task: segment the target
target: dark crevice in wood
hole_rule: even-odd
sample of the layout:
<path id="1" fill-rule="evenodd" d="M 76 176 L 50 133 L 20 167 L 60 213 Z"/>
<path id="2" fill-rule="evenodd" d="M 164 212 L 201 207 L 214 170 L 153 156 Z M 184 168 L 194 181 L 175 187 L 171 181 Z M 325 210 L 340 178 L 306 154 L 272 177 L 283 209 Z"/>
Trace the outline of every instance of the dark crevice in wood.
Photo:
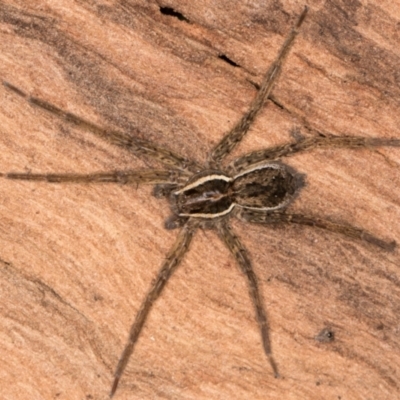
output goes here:
<path id="1" fill-rule="evenodd" d="M 224 54 L 220 54 L 219 56 L 218 54 L 218 58 L 226 62 L 232 66 L 236 67 L 240 67 L 240 65 L 239 65 L 230 59 L 225 55 Z"/>
<path id="2" fill-rule="evenodd" d="M 268 98 L 268 100 L 269 100 L 275 105 L 282 110 L 283 110 L 287 111 L 290 115 L 290 111 L 288 110 L 280 103 L 278 101 L 274 96 L 270 95 Z"/>
<path id="3" fill-rule="evenodd" d="M 160 7 L 160 11 L 163 15 L 175 17 L 179 19 L 180 21 L 184 21 L 188 23 L 190 23 L 190 21 L 182 14 L 176 11 L 172 8 L 168 7 Z"/>

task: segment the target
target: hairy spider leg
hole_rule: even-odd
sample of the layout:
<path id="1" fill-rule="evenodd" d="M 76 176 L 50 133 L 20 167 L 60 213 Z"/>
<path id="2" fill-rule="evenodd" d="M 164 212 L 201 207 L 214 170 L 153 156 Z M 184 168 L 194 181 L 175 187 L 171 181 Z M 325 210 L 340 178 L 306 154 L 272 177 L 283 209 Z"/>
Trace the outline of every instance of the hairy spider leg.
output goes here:
<path id="1" fill-rule="evenodd" d="M 396 246 L 396 241 L 384 241 L 363 229 L 347 224 L 338 223 L 317 217 L 308 215 L 282 212 L 270 212 L 262 210 L 252 210 L 242 208 L 237 213 L 237 217 L 247 222 L 261 224 L 266 224 L 283 223 L 305 225 L 320 228 L 332 232 L 341 234 L 351 238 L 365 241 L 381 248 L 387 251 L 393 251 Z"/>
<path id="2" fill-rule="evenodd" d="M 46 174 L 30 173 L 0 173 L 0 176 L 8 179 L 17 180 L 42 181 L 52 183 L 113 183 L 130 184 L 134 183 L 141 184 L 176 184 L 182 177 L 179 170 L 153 170 L 147 169 L 145 170 L 128 170 L 105 172 L 100 172 L 87 174 L 67 173 L 50 173 Z"/>
<path id="3" fill-rule="evenodd" d="M 3 81 L 4 86 L 30 103 L 30 104 L 48 112 L 67 122 L 75 125 L 84 130 L 88 131 L 112 144 L 126 149 L 132 152 L 136 155 L 144 155 L 161 162 L 167 166 L 189 172 L 189 171 L 196 172 L 200 167 L 195 163 L 171 151 L 158 146 L 147 140 L 135 138 L 127 134 L 118 131 L 105 129 L 72 113 L 63 110 L 43 100 L 26 94 L 22 90 L 11 84 Z"/>
<path id="4" fill-rule="evenodd" d="M 162 292 L 163 288 L 182 260 L 184 256 L 189 249 L 190 244 L 194 234 L 198 226 L 198 221 L 189 220 L 179 233 L 177 238 L 173 246 L 167 254 L 166 259 L 150 289 L 141 305 L 129 332 L 129 337 L 118 363 L 114 376 L 114 380 L 110 394 L 111 399 L 116 391 L 121 377 L 133 352 L 135 344 L 138 338 L 154 302 L 155 302 Z"/>
<path id="5" fill-rule="evenodd" d="M 298 153 L 305 152 L 320 148 L 347 148 L 354 149 L 380 147 L 400 147 L 400 139 L 392 138 L 380 138 L 352 136 L 327 136 L 325 137 L 316 137 L 304 138 L 292 143 L 288 143 L 260 150 L 254 151 L 238 158 L 231 163 L 231 168 L 237 172 L 247 169 L 252 165 L 270 160 L 276 160 L 282 157 L 287 157 L 292 156 Z"/>
<path id="6" fill-rule="evenodd" d="M 226 221 L 219 221 L 216 225 L 219 236 L 227 247 L 234 257 L 244 275 L 246 276 L 248 284 L 249 293 L 255 309 L 258 324 L 261 332 L 263 347 L 272 368 L 275 377 L 279 377 L 277 365 L 272 355 L 271 347 L 271 343 L 269 335 L 269 330 L 265 308 L 261 293 L 259 289 L 257 277 L 253 269 L 247 250 L 234 233 Z"/>
<path id="7" fill-rule="evenodd" d="M 219 166 L 221 162 L 240 142 L 249 129 L 271 92 L 275 82 L 278 77 L 282 67 L 283 63 L 291 48 L 308 11 L 308 7 L 306 6 L 303 11 L 294 27 L 285 41 L 280 50 L 276 59 L 268 70 L 254 99 L 251 103 L 248 110 L 239 121 L 222 139 L 215 147 L 212 151 L 209 157 L 209 161 L 210 167 Z"/>

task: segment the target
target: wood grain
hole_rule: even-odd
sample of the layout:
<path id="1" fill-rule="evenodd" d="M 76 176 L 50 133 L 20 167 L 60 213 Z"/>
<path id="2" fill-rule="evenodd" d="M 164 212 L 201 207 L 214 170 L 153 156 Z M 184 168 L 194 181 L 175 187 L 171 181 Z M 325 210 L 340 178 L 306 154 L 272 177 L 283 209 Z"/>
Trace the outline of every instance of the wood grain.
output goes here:
<path id="1" fill-rule="evenodd" d="M 270 318 L 273 352 L 283 378 L 274 380 L 266 359 L 245 282 L 231 256 L 213 232 L 203 231 L 194 238 L 191 250 L 152 311 L 115 399 L 394 399 L 400 395 L 400 257 L 339 236 L 304 227 L 267 228 L 233 222 L 234 229 L 250 250 Z M 0 2 L 0 77 L 27 92 L 99 124 L 124 131 L 203 162 L 211 148 L 245 111 L 262 77 L 304 4 L 299 1 L 144 1 L 5 0 Z M 169 214 L 167 202 L 151 197 L 151 188 L 113 185 L 64 185 L 0 180 L 0 200 L 0 383 L 2 399 L 107 399 L 112 376 L 134 315 L 177 233 L 164 230 L 163 223 Z M 310 12 L 268 105 L 234 155 L 290 140 L 292 135 L 309 135 L 311 129 L 331 133 L 400 138 L 400 4 L 389 0 L 333 1 L 309 0 Z M 322 150 L 292 158 L 287 162 L 306 174 L 308 184 L 292 208 L 361 226 L 383 238 L 400 241 L 400 150 L 393 149 L 372 150 Z M 108 144 L 30 106 L 20 98 L 0 86 L 0 172 L 86 172 L 147 167 L 155 164 Z M 334 341 L 315 339 L 324 328 L 334 332 Z"/>

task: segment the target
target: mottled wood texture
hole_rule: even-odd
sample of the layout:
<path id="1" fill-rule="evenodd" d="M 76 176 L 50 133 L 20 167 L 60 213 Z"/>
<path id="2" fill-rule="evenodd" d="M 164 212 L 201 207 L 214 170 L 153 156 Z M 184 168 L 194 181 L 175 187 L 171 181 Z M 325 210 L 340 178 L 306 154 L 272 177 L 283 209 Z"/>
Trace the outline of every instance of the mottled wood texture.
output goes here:
<path id="1" fill-rule="evenodd" d="M 250 251 L 270 318 L 273 351 L 283 379 L 274 379 L 261 346 L 260 336 L 245 283 L 233 259 L 214 233 L 205 231 L 195 237 L 192 249 L 153 309 L 115 399 L 398 399 L 400 386 L 400 252 L 387 253 L 355 241 L 307 227 L 284 227 L 276 230 L 234 222 L 234 227 Z M 0 77 L 30 93 L 105 126 L 117 128 L 203 161 L 211 148 L 240 117 L 255 94 L 254 84 L 259 82 L 304 4 L 300 1 L 71 0 L 5 0 L 0 2 Z M 105 399 L 132 320 L 177 233 L 164 230 L 163 221 L 169 214 L 167 202 L 150 197 L 151 187 L 58 185 L 0 180 L 0 354 L 1 399 Z M 309 134 L 309 128 L 331 133 L 389 137 L 400 137 L 400 5 L 392 0 L 331 1 L 309 0 L 311 10 L 268 105 L 249 134 L 232 156 L 289 140 L 293 134 Z M 400 240 L 400 151 L 396 149 L 370 150 L 321 150 L 291 158 L 288 163 L 307 174 L 308 185 L 291 208 L 359 225 L 384 238 Z M 83 172 L 155 166 L 42 112 L 0 87 L 0 172 L 17 171 L 50 172 Z M 334 342 L 314 339 L 324 328 L 334 332 Z M 187 20 L 160 13 L 160 6 L 173 8 Z"/>

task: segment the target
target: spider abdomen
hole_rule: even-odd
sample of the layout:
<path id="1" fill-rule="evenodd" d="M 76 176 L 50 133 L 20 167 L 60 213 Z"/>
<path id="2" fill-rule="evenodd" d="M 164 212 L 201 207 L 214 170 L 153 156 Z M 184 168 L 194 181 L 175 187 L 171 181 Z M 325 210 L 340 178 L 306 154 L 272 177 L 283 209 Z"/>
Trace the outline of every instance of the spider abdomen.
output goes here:
<path id="1" fill-rule="evenodd" d="M 254 166 L 232 177 L 222 172 L 216 171 L 207 171 L 195 176 L 181 189 L 172 194 L 172 202 L 175 213 L 181 217 L 195 217 L 209 219 L 220 217 L 229 214 L 236 206 L 253 209 L 274 210 L 286 207 L 294 196 L 303 185 L 302 176 L 286 165 L 279 163 L 268 163 Z"/>
<path id="2" fill-rule="evenodd" d="M 293 199 L 298 192 L 304 185 L 303 175 L 299 174 L 293 168 L 281 163 L 276 162 L 272 163 L 267 163 L 251 167 L 235 176 L 232 182 L 233 202 L 238 206 L 245 208 L 265 210 L 276 210 L 286 207 Z"/>

